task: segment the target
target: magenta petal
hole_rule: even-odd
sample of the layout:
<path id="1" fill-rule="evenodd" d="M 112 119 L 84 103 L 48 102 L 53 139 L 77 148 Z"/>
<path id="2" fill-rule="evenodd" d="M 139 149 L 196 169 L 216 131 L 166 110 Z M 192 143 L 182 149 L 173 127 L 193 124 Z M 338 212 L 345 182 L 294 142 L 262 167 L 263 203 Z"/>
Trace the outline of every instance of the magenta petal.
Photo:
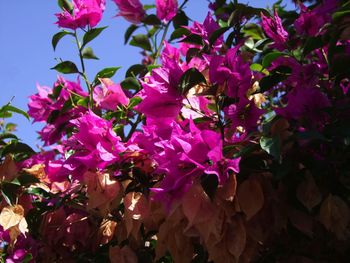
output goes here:
<path id="1" fill-rule="evenodd" d="M 158 18 L 162 20 L 169 21 L 177 14 L 178 3 L 177 0 L 156 0 L 156 4 L 157 14 Z"/>

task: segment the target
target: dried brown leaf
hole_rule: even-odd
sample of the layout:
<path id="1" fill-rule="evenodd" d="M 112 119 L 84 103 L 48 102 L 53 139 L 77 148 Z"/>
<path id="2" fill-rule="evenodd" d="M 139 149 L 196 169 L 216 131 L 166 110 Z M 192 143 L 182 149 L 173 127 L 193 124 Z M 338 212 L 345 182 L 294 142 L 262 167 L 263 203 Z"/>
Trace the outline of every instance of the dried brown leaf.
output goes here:
<path id="1" fill-rule="evenodd" d="M 0 165 L 0 180 L 3 181 L 11 181 L 15 179 L 18 175 L 17 173 L 18 173 L 17 167 L 11 155 L 7 155 L 5 158 L 4 162 Z"/>
<path id="2" fill-rule="evenodd" d="M 347 230 L 350 220 L 350 211 L 349 207 L 346 202 L 339 197 L 338 196 L 334 196 L 330 194 L 323 202 L 320 211 L 319 218 L 321 222 L 327 230 L 335 234 L 337 238 L 341 240 L 345 239 L 349 236 L 348 229 Z"/>
<path id="3" fill-rule="evenodd" d="M 300 202 L 310 211 L 322 201 L 322 196 L 320 191 L 314 180 L 313 176 L 309 173 L 306 173 L 305 176 L 304 180 L 300 183 L 297 189 L 297 197 Z"/>
<path id="4" fill-rule="evenodd" d="M 258 213 L 262 208 L 264 204 L 264 195 L 260 184 L 257 180 L 253 179 L 249 179 L 245 181 L 238 187 L 237 195 L 238 201 L 241 209 L 246 215 L 248 220 L 250 219 Z"/>
<path id="5" fill-rule="evenodd" d="M 111 247 L 109 249 L 109 258 L 111 263 L 137 263 L 138 261 L 137 257 L 135 253 L 130 247 L 126 246 L 125 246 L 121 248 L 118 246 Z"/>

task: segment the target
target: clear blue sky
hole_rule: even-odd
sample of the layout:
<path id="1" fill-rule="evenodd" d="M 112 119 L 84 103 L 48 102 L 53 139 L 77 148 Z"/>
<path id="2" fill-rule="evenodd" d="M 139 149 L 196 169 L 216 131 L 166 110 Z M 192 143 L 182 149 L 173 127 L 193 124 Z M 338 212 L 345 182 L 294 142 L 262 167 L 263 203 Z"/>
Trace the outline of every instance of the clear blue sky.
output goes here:
<path id="1" fill-rule="evenodd" d="M 75 61 L 79 66 L 76 48 L 69 38 L 63 39 L 54 53 L 51 44 L 51 37 L 60 30 L 54 24 L 56 20 L 54 14 L 60 11 L 55 0 L 33 0 L 29 1 L 17 0 L 6 1 L 0 0 L 0 16 L 3 20 L 0 24 L 0 70 L 1 88 L 0 105 L 7 103 L 14 96 L 13 105 L 22 109 L 27 110 L 28 95 L 36 93 L 36 83 L 51 87 L 55 81 L 57 73 L 49 69 L 56 64 L 55 58 Z M 111 0 L 107 0 L 107 6 L 104 17 L 99 26 L 110 26 L 90 45 L 95 53 L 100 58 L 99 62 L 94 60 L 87 63 L 87 72 L 90 79 L 94 76 L 96 72 L 105 67 L 118 66 L 123 67 L 113 79 L 117 82 L 123 78 L 125 70 L 132 64 L 139 63 L 140 59 L 138 48 L 123 45 L 123 35 L 129 24 L 121 18 L 115 18 L 116 6 Z M 17 135 L 25 142 L 34 147 L 37 144 L 42 145 L 38 141 L 36 132 L 42 126 L 33 124 L 17 114 L 11 120 L 19 125 Z M 193 20 L 202 21 L 208 12 L 207 5 L 207 0 L 190 0 L 187 6 L 186 12 Z M 240 2 L 248 2 L 252 5 L 263 7 L 270 5 L 275 1 L 250 0 Z M 67 75 L 67 79 L 74 79 L 74 75 Z M 153 1 L 140 1 L 144 4 L 148 4 Z"/>

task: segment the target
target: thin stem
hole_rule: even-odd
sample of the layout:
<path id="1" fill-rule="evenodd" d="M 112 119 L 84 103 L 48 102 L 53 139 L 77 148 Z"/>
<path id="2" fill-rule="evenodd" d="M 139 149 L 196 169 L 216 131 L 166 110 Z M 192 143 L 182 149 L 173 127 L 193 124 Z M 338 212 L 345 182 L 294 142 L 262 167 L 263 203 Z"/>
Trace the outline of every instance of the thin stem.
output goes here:
<path id="1" fill-rule="evenodd" d="M 141 114 L 140 114 L 135 122 L 136 123 L 132 123 L 134 124 L 132 125 L 130 130 L 129 133 L 125 139 L 125 143 L 126 142 L 130 139 L 132 135 L 136 130 L 138 125 L 143 119 L 143 115 Z"/>
<path id="2" fill-rule="evenodd" d="M 221 112 L 220 114 L 221 109 L 220 109 L 221 107 L 219 106 L 219 102 L 220 101 L 216 100 L 216 107 L 218 118 L 218 125 L 220 129 L 221 134 L 223 142 L 223 144 L 225 140 L 224 127 L 225 126 L 221 118 Z"/>
<path id="3" fill-rule="evenodd" d="M 155 36 L 152 36 L 151 39 L 153 45 L 152 50 L 153 53 L 153 48 L 156 49 L 157 45 L 156 43 Z M 145 23 L 144 28 L 146 29 L 148 37 L 150 37 L 150 31 L 147 25 Z"/>
<path id="4" fill-rule="evenodd" d="M 82 52 L 82 47 L 78 38 L 77 32 L 75 31 L 74 30 L 74 35 L 78 49 L 79 53 L 80 63 L 81 61 L 82 72 L 80 72 L 80 74 L 83 78 L 85 82 L 88 89 L 89 95 L 90 108 L 93 109 L 93 88 L 89 82 L 87 76 L 86 76 L 84 60 Z"/>
<path id="5" fill-rule="evenodd" d="M 159 45 L 157 49 L 156 47 L 156 53 L 154 59 L 154 63 L 153 63 L 154 65 L 157 64 L 157 60 L 160 55 L 162 49 L 164 44 L 164 41 L 166 37 L 170 24 L 171 21 L 169 21 L 166 25 L 164 31 Z"/>
<path id="6" fill-rule="evenodd" d="M 179 10 L 181 10 L 189 0 L 185 0 L 179 8 Z"/>
<path id="7" fill-rule="evenodd" d="M 165 26 L 164 30 L 159 46 L 156 50 L 156 53 L 154 59 L 154 65 L 157 64 L 157 60 L 160 55 L 162 49 L 164 44 L 164 41 L 168 32 L 171 21 L 171 19 Z M 179 8 L 178 10 L 181 10 L 189 0 L 185 0 Z"/>

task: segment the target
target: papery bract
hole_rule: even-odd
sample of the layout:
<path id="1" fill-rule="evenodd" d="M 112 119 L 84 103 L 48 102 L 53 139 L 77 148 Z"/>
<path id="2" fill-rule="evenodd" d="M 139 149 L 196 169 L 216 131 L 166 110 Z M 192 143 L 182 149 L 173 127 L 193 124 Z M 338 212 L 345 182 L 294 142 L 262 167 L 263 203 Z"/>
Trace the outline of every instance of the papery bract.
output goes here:
<path id="1" fill-rule="evenodd" d="M 59 27 L 68 28 L 74 30 L 78 28 L 83 28 L 87 26 L 94 27 L 98 24 L 102 17 L 103 12 L 105 8 L 105 0 L 73 0 L 73 9 L 71 14 L 68 10 L 65 10 L 61 13 L 55 14 L 58 19 L 56 23 Z"/>
<path id="2" fill-rule="evenodd" d="M 237 104 L 231 104 L 225 111 L 227 115 L 232 121 L 232 128 L 242 127 L 249 132 L 249 131 L 255 130 L 259 119 L 264 112 L 264 111 L 258 108 L 253 101 L 243 100 L 242 100 Z"/>
<path id="3" fill-rule="evenodd" d="M 169 21 L 177 14 L 178 5 L 178 1 L 176 0 L 156 0 L 156 4 L 157 14 L 158 18 L 162 20 Z"/>
<path id="4" fill-rule="evenodd" d="M 98 116 L 91 111 L 86 112 L 88 113 L 70 122 L 79 130 L 71 136 L 67 141 L 67 146 L 76 152 L 68 158 L 64 165 L 65 170 L 73 172 L 75 176 L 81 177 L 83 175 L 80 173 L 89 168 L 93 169 L 97 167 L 101 169 L 114 162 L 119 159 L 119 154 L 125 150 L 125 148 L 119 137 L 115 133 L 112 128 L 112 123 Z"/>
<path id="5" fill-rule="evenodd" d="M 120 12 L 116 15 L 124 17 L 127 21 L 128 21 L 132 23 L 137 24 L 141 22 L 141 21 L 145 16 L 145 10 L 144 10 L 142 5 L 139 0 L 113 0 L 118 7 Z"/>
<path id="6" fill-rule="evenodd" d="M 298 119 L 307 119 L 309 124 L 314 124 L 316 129 L 317 125 L 322 125 L 322 123 L 327 117 L 327 113 L 322 110 L 330 106 L 330 102 L 328 98 L 319 90 L 315 88 L 303 88 L 295 88 L 286 95 L 287 102 L 287 106 L 283 108 L 276 109 L 277 113 L 287 118 Z"/>
<path id="7" fill-rule="evenodd" d="M 129 102 L 129 98 L 127 97 L 119 84 L 114 84 L 112 80 L 105 78 L 104 79 L 100 79 L 101 85 L 101 87 L 98 87 L 94 89 L 94 99 L 97 105 L 98 106 L 104 109 L 111 110 L 116 110 L 117 106 L 118 105 L 122 105 L 127 106 Z"/>
<path id="8" fill-rule="evenodd" d="M 274 47 L 279 50 L 284 50 L 286 47 L 286 42 L 288 39 L 288 34 L 284 28 L 283 27 L 282 22 L 278 14 L 276 9 L 274 12 L 274 18 L 269 18 L 262 14 L 262 27 L 266 33 L 270 38 L 274 40 L 274 42 L 273 47 Z"/>
<path id="9" fill-rule="evenodd" d="M 77 212 L 69 212 L 62 207 L 57 210 L 47 213 L 45 215 L 41 223 L 40 231 L 45 240 L 48 244 L 53 246 L 62 253 L 66 254 L 65 256 L 69 259 L 69 253 L 77 249 L 80 249 L 88 244 L 91 231 L 86 214 Z"/>
<path id="10" fill-rule="evenodd" d="M 215 131 L 207 130 L 199 130 L 194 124 L 192 120 L 190 120 L 188 127 L 184 129 L 179 124 L 173 124 L 173 130 L 170 139 L 159 141 L 156 145 L 164 150 L 154 156 L 159 166 L 157 172 L 164 172 L 166 175 L 159 188 L 154 190 L 162 201 L 168 204 L 181 197 L 191 186 L 194 180 L 200 177 L 203 173 L 216 174 L 218 178 L 219 183 L 222 184 L 228 179 L 228 170 L 233 169 L 234 172 L 240 172 L 238 167 L 239 159 L 233 161 L 236 163 L 228 166 L 222 153 L 222 146 L 221 135 Z"/>
<path id="11" fill-rule="evenodd" d="M 116 180 L 111 180 L 111 176 L 108 174 L 94 173 L 90 172 L 86 172 L 83 177 L 87 185 L 87 192 L 89 200 L 88 205 L 87 205 L 89 209 L 92 209 L 107 205 L 115 198 L 119 192 L 120 188 L 119 182 L 115 181 Z"/>
<path id="12" fill-rule="evenodd" d="M 135 109 L 145 114 L 148 120 L 152 121 L 154 123 L 169 123 L 177 117 L 182 106 L 182 95 L 177 89 L 181 75 L 183 72 L 179 64 L 180 62 L 180 55 L 178 50 L 165 42 L 165 48 L 161 56 L 164 66 L 153 70 L 151 76 L 146 76 L 142 84 L 144 89 L 138 94 L 143 100 Z"/>
<path id="13" fill-rule="evenodd" d="M 320 33 L 320 31 L 325 24 L 331 21 L 331 14 L 336 8 L 338 4 L 338 0 L 325 0 L 322 4 L 311 10 L 308 9 L 305 5 L 301 3 L 299 4 L 301 13 L 298 19 L 295 20 L 294 25 L 298 34 L 306 34 L 312 36 L 314 36 Z"/>
<path id="14" fill-rule="evenodd" d="M 198 23 L 200 22 L 195 21 L 192 26 L 185 27 L 193 34 L 198 35 L 199 35 L 208 46 L 211 35 L 221 27 L 218 24 L 214 19 L 211 13 L 209 11 L 203 23 Z M 200 45 L 195 44 L 181 43 L 180 45 L 180 49 L 183 54 L 186 54 L 189 48 L 194 47 L 200 48 Z M 223 36 L 221 36 L 212 44 L 213 51 L 218 51 L 221 47 L 223 43 Z"/>
<path id="15" fill-rule="evenodd" d="M 29 116 L 33 118 L 33 122 L 35 122 L 46 121 L 49 115 L 53 109 L 52 102 L 52 100 L 48 96 L 52 94 L 52 90 L 49 87 L 41 86 L 37 84 L 38 93 L 29 97 L 29 101 L 28 106 L 29 110 L 28 111 Z"/>

